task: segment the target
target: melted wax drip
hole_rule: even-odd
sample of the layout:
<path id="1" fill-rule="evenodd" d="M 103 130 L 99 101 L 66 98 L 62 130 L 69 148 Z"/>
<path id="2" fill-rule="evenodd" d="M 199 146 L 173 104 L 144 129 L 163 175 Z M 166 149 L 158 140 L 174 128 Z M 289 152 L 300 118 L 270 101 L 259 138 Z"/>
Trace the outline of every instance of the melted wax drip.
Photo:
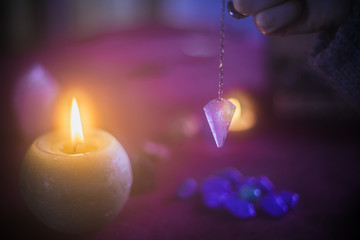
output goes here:
<path id="1" fill-rule="evenodd" d="M 228 131 L 231 122 L 236 108 L 234 104 L 233 104 L 228 100 L 222 98 L 220 99 L 215 99 L 210 101 L 204 108 L 205 114 L 211 130 L 217 146 L 218 148 L 222 147 L 225 141 Z"/>

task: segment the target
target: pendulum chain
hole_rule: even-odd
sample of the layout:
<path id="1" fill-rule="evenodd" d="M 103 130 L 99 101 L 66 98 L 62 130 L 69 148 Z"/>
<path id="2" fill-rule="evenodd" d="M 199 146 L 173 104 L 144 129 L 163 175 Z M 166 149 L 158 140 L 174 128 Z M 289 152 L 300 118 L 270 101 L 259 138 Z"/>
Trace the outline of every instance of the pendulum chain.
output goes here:
<path id="1" fill-rule="evenodd" d="M 204 111 L 212 133 L 217 147 L 222 147 L 226 138 L 229 128 L 231 122 L 235 112 L 236 106 L 232 104 L 229 100 L 223 98 L 223 87 L 224 79 L 223 75 L 224 55 L 224 29 L 225 7 L 225 0 L 222 0 L 222 7 L 220 33 L 220 49 L 219 72 L 219 84 L 218 95 L 217 99 L 213 99 L 204 106 Z"/>
<path id="2" fill-rule="evenodd" d="M 220 51 L 219 70 L 219 85 L 218 96 L 218 100 L 222 100 L 223 90 L 224 77 L 223 75 L 224 69 L 223 71 L 224 52 L 224 28 L 225 10 L 225 0 L 222 0 L 222 7 L 221 12 L 222 10 L 221 17 L 220 36 Z"/>

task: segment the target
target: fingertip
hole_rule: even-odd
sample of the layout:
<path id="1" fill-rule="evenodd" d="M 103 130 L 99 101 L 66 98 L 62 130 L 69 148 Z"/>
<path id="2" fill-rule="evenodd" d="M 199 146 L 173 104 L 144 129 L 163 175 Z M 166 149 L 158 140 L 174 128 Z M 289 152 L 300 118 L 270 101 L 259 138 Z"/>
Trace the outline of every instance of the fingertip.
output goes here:
<path id="1" fill-rule="evenodd" d="M 270 34 L 271 22 L 272 22 L 271 17 L 273 17 L 269 14 L 263 13 L 265 12 L 262 12 L 258 13 L 253 16 L 253 20 L 255 25 L 260 32 L 265 35 L 269 35 Z"/>
<path id="2" fill-rule="evenodd" d="M 251 8 L 251 4 L 250 4 L 249 0 L 233 0 L 233 3 L 235 10 L 245 16 L 249 16 L 251 15 L 249 9 Z"/>
<path id="3" fill-rule="evenodd" d="M 254 15 L 253 20 L 255 25 L 263 35 L 272 35 L 276 33 L 283 32 L 287 32 L 282 30 L 291 26 L 291 24 L 295 22 L 301 15 L 302 7 L 299 1 L 295 0 L 291 0 L 284 3 L 275 7 L 262 11 Z"/>

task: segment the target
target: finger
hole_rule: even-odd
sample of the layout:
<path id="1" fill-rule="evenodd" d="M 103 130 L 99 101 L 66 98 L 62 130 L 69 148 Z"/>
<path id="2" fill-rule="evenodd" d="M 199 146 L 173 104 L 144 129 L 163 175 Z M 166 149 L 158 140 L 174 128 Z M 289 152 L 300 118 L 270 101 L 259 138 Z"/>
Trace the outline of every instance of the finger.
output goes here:
<path id="1" fill-rule="evenodd" d="M 307 0 L 302 2 L 303 4 L 303 8 L 302 15 L 300 19 L 289 26 L 282 30 L 282 34 L 291 35 L 296 34 L 311 33 L 319 31 L 331 27 L 338 26 L 346 21 L 350 15 L 353 4 L 352 0 L 335 0 L 319 1 Z"/>
<path id="2" fill-rule="evenodd" d="M 267 9 L 258 13 L 254 15 L 254 22 L 258 29 L 264 34 L 270 34 L 275 33 L 285 28 L 297 20 L 301 16 L 303 8 L 299 0 L 291 0 L 283 3 L 272 8 Z"/>
<path id="3" fill-rule="evenodd" d="M 249 16 L 269 8 L 273 7 L 282 3 L 286 1 L 287 0 L 234 0 L 234 6 L 235 10 L 244 15 Z"/>

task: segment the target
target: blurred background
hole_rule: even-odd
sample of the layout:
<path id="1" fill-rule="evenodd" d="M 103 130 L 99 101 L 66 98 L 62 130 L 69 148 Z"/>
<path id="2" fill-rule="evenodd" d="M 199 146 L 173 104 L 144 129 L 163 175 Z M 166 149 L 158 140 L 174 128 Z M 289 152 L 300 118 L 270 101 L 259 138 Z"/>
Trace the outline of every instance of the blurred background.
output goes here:
<path id="1" fill-rule="evenodd" d="M 216 81 L 216 60 L 218 56 L 220 13 L 219 0 L 178 1 L 174 0 L 96 0 L 87 1 L 75 0 L 54 1 L 50 0 L 37 1 L 22 0 L 2 1 L 2 40 L 1 44 L 2 60 L 15 68 L 19 76 L 9 75 L 19 79 L 20 71 L 30 71 L 31 64 L 40 64 L 51 72 L 57 82 L 69 81 L 59 76 L 71 71 L 82 71 L 67 60 L 71 59 L 75 56 L 64 56 L 72 51 L 66 48 L 70 46 L 83 51 L 88 55 L 72 53 L 77 57 L 94 58 L 92 64 L 97 65 L 99 60 L 99 68 L 108 65 L 118 66 L 118 70 L 126 67 L 120 61 L 125 61 L 132 67 L 146 68 L 138 71 L 163 71 L 155 67 L 155 61 L 164 60 L 164 55 L 173 59 L 172 67 L 178 67 L 185 64 L 175 61 L 189 60 L 189 67 L 212 60 L 213 64 L 209 69 L 211 73 L 209 83 L 202 86 L 205 90 L 196 89 L 196 95 L 201 96 L 209 89 L 214 92 Z M 346 118 L 353 117 L 353 109 L 336 96 L 323 80 L 307 66 L 307 58 L 316 38 L 316 34 L 282 38 L 266 37 L 260 34 L 253 25 L 251 17 L 239 21 L 227 16 L 226 21 L 226 58 L 225 74 L 227 74 L 226 85 L 229 91 L 235 88 L 243 89 L 267 98 L 272 115 L 282 118 Z M 168 48 L 158 49 L 144 46 L 153 44 L 160 47 L 162 41 L 166 42 Z M 12 81 L 8 85 L 17 82 L 13 79 L 3 77 L 3 81 Z M 9 61 L 16 60 L 16 67 Z M 153 61 L 143 59 L 151 56 Z M 134 48 L 136 52 L 131 52 L 129 48 Z M 189 82 L 187 86 L 195 90 Z M 84 66 L 90 68 L 94 70 L 92 66 Z M 139 41 L 137 45 L 133 40 Z M 79 60 L 77 64 L 84 62 Z M 196 61 L 195 65 L 190 61 Z"/>
<path id="2" fill-rule="evenodd" d="M 307 63 L 308 56 L 317 38 L 316 34 L 279 38 L 262 36 L 255 27 L 251 17 L 236 21 L 227 14 L 225 21 L 224 95 L 237 105 L 238 111 L 223 149 L 217 150 L 202 110 L 207 102 L 217 97 L 221 0 L 6 0 L 1 2 L 1 32 L 0 55 L 1 85 L 0 91 L 1 107 L 1 181 L 3 206 L 11 205 L 4 215 L 12 225 L 28 225 L 23 232 L 38 237 L 61 237 L 34 220 L 22 201 L 17 186 L 17 177 L 22 158 L 27 148 L 36 137 L 49 130 L 66 127 L 71 98 L 77 96 L 85 127 L 103 128 L 115 135 L 128 151 L 133 164 L 135 193 L 149 192 L 124 209 L 125 213 L 136 212 L 137 204 L 146 204 L 147 200 L 163 201 L 183 178 L 190 175 L 200 178 L 217 168 L 229 165 L 237 167 L 246 174 L 265 174 L 282 186 L 300 193 L 305 200 L 292 221 L 286 220 L 275 223 L 275 228 L 289 230 L 286 239 L 290 239 L 294 231 L 308 234 L 310 240 L 345 233 L 352 224 L 331 230 L 331 226 L 339 226 L 338 217 L 352 219 L 352 212 L 342 208 L 358 199 L 356 192 L 360 185 L 357 175 L 360 156 L 358 149 L 359 117 L 354 108 L 341 99 Z M 120 233 L 113 224 L 109 229 L 89 238 L 102 238 L 106 236 L 128 236 L 135 233 L 129 230 Z M 282 239 L 259 222 L 263 227 L 259 234 L 274 239 Z M 143 216 L 121 220 L 133 229 Z M 247 233 L 249 237 L 256 233 L 259 225 L 253 224 Z M 299 228 L 310 219 L 313 227 Z M 157 230 L 158 240 L 167 237 Z M 218 224 L 219 219 L 214 219 L 206 225 Z M 196 230 L 187 231 L 190 237 Z M 203 227 L 195 223 L 193 229 Z M 224 225 L 222 229 L 231 237 L 229 233 Z M 174 235 L 179 230 L 172 226 Z M 330 208 L 335 212 L 329 217 Z M 138 236 L 147 237 L 139 231 Z M 330 195 L 333 199 L 326 203 Z"/>

